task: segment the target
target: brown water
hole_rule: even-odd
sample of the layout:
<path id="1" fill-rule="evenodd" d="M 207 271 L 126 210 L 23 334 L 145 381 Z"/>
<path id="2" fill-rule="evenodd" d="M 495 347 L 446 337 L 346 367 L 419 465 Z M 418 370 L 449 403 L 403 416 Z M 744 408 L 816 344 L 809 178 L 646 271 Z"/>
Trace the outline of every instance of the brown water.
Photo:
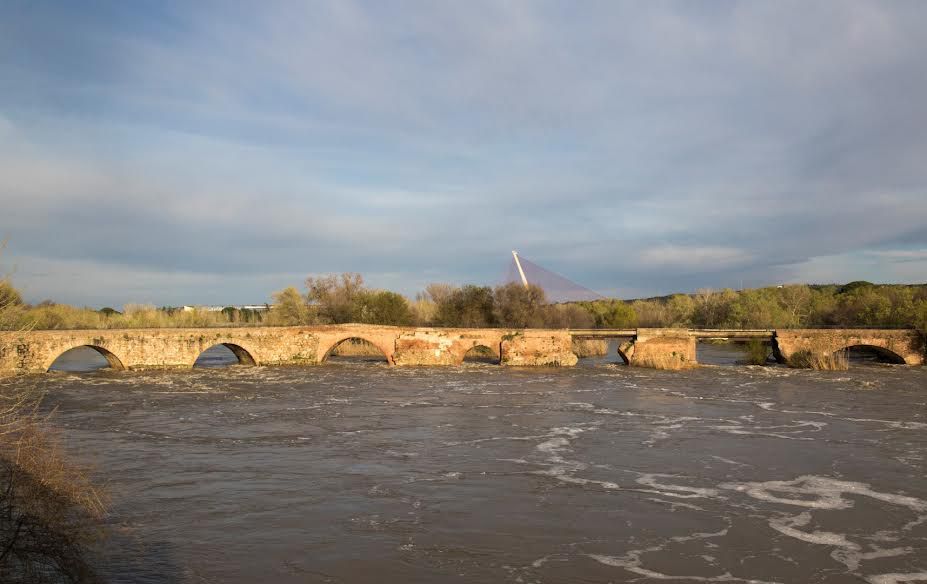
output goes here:
<path id="1" fill-rule="evenodd" d="M 621 367 L 599 360 L 564 369 L 519 369 L 477 364 L 458 368 L 398 368 L 351 362 L 311 368 L 228 368 L 169 373 L 61 373 L 5 383 L 42 383 L 74 456 L 97 465 L 114 498 L 102 571 L 114 582 L 242 583 L 247 582 L 684 582 L 881 583 L 927 581 L 927 369 L 871 366 L 844 372 L 812 372 L 773 367 L 707 367 L 681 373 Z"/>

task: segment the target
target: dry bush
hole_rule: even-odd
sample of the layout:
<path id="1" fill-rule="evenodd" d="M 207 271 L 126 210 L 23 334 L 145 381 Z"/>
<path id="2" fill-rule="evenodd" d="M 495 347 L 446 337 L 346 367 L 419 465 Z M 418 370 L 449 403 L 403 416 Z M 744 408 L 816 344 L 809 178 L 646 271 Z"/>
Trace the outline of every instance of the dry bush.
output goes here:
<path id="1" fill-rule="evenodd" d="M 23 311 L 19 316 L 18 323 L 19 327 L 45 330 L 97 329 L 104 327 L 104 318 L 98 312 L 85 308 L 79 308 L 67 305 L 57 304 L 43 304 Z"/>
<path id="2" fill-rule="evenodd" d="M 746 344 L 744 348 L 747 363 L 753 365 L 764 365 L 767 363 L 769 355 L 769 347 L 766 343 L 759 339 L 751 339 Z"/>
<path id="3" fill-rule="evenodd" d="M 68 462 L 59 438 L 47 426 L 47 417 L 40 415 L 41 392 L 32 385 L 0 385 L 0 582 L 41 584 L 62 582 L 81 583 L 98 581 L 87 559 L 87 553 L 102 536 L 101 520 L 106 508 L 105 496 L 90 481 L 87 471 Z"/>
<path id="4" fill-rule="evenodd" d="M 573 339 L 571 351 L 579 358 L 606 356 L 608 353 L 608 342 L 604 340 L 588 339 Z"/>
<path id="5" fill-rule="evenodd" d="M 413 316 L 413 322 L 418 326 L 426 326 L 430 324 L 434 321 L 437 311 L 437 307 L 436 303 L 424 294 L 419 293 L 415 300 L 410 303 L 410 309 Z"/>
<path id="6" fill-rule="evenodd" d="M 788 360 L 788 366 L 795 368 L 808 368 L 817 370 L 834 371 L 844 371 L 849 369 L 849 359 L 846 351 L 839 351 L 833 354 L 801 350 L 794 353 Z"/>

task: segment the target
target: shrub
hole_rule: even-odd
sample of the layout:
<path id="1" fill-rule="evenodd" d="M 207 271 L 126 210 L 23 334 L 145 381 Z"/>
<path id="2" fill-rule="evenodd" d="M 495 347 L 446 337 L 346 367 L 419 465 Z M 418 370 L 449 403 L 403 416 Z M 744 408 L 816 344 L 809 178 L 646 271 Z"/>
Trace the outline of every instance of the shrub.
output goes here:
<path id="1" fill-rule="evenodd" d="M 841 351 L 831 354 L 802 350 L 794 353 L 788 360 L 789 367 L 798 368 L 808 368 L 817 370 L 838 371 L 843 371 L 849 369 L 849 359 L 846 351 Z"/>
<path id="2" fill-rule="evenodd" d="M 760 339 L 750 339 L 745 346 L 746 363 L 753 365 L 764 365 L 767 363 L 769 354 L 769 348 L 767 344 Z"/>
<path id="3" fill-rule="evenodd" d="M 405 297 L 397 293 L 389 291 L 364 291 L 355 297 L 354 321 L 369 324 L 394 325 L 398 326 L 409 325 L 413 323 L 413 314 Z"/>
<path id="4" fill-rule="evenodd" d="M 100 522 L 106 507 L 104 495 L 91 482 L 86 471 L 68 462 L 58 437 L 47 428 L 47 421 L 36 413 L 42 394 L 32 386 L 8 385 L 0 389 L 0 551 L 0 581 L 12 583 L 93 582 L 97 579 L 87 559 L 87 554 L 102 534 Z"/>

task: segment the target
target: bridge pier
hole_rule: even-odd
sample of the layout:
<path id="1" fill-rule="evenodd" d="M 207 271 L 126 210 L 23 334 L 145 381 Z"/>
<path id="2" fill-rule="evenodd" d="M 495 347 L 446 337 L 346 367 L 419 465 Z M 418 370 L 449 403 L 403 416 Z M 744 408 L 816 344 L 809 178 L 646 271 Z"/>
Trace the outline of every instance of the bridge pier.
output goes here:
<path id="1" fill-rule="evenodd" d="M 696 352 L 696 339 L 687 329 L 671 328 L 642 328 L 637 330 L 636 338 L 619 346 L 619 353 L 629 365 L 662 369 L 679 369 L 691 367 L 697 365 Z"/>

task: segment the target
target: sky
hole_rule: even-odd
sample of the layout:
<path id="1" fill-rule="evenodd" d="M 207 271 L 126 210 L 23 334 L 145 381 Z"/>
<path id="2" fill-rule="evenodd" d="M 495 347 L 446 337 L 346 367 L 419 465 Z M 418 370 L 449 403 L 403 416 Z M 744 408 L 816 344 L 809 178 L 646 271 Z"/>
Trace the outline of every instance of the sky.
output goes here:
<path id="1" fill-rule="evenodd" d="M 493 1 L 173 2 L 54 2 L 9 0 L 0 4 L 0 237 L 8 241 L 0 266 L 27 298 L 94 306 L 264 303 L 274 291 L 326 272 L 360 271 L 369 285 L 413 295 L 430 282 L 498 284 L 508 271 L 511 250 L 604 295 L 629 298 L 705 288 L 747 287 L 796 282 L 925 282 L 927 272 L 927 2 L 912 0 L 600 2 Z"/>

